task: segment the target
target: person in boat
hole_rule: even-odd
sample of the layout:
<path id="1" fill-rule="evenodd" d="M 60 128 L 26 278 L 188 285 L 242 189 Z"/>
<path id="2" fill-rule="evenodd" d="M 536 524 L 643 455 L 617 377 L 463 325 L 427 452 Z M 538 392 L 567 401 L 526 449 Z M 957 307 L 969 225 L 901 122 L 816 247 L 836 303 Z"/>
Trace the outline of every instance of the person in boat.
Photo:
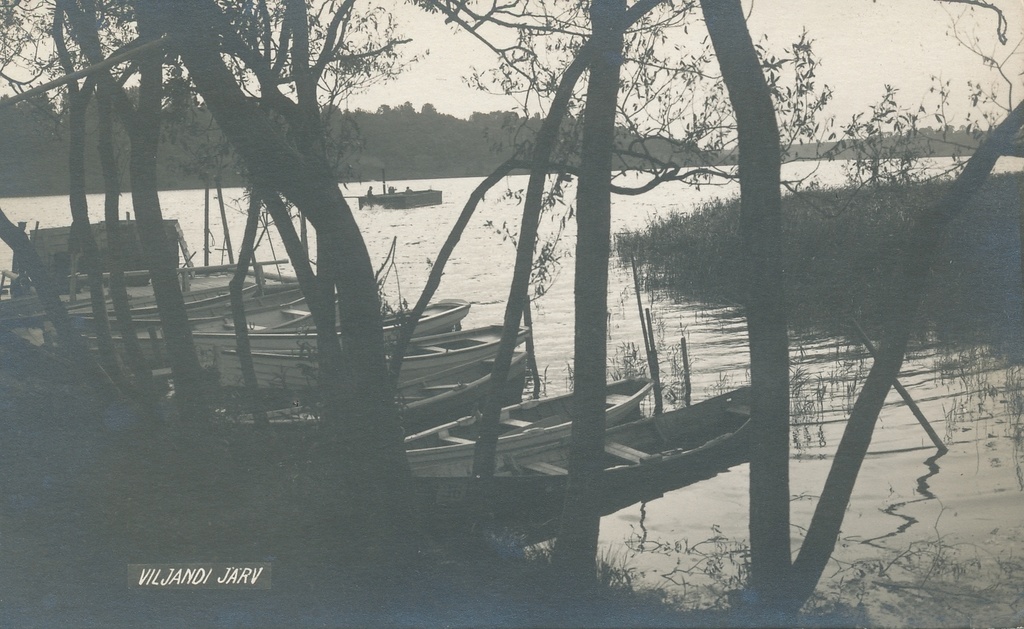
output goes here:
<path id="1" fill-rule="evenodd" d="M 366 197 L 373 197 L 374 195 L 372 186 L 371 185 L 368 189 Z"/>
<path id="2" fill-rule="evenodd" d="M 394 194 L 396 193 L 396 189 L 394 186 L 390 186 L 392 187 L 389 187 L 387 193 L 390 194 Z"/>
<path id="3" fill-rule="evenodd" d="M 412 191 L 411 187 L 407 186 L 405 190 L 406 194 L 407 193 L 413 192 Z"/>

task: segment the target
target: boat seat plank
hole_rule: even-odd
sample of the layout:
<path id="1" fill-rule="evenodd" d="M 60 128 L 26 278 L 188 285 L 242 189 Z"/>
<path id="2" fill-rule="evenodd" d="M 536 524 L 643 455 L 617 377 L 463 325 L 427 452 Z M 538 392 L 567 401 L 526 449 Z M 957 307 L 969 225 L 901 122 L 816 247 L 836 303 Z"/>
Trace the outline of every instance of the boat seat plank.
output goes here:
<path id="1" fill-rule="evenodd" d="M 448 352 L 448 350 L 442 347 L 436 346 L 414 345 L 417 350 L 428 352 L 444 354 Z"/>
<path id="2" fill-rule="evenodd" d="M 161 368 L 152 370 L 151 374 L 153 379 L 158 380 L 167 380 L 171 378 L 172 374 L 172 369 L 168 367 L 166 368 Z"/>
<path id="3" fill-rule="evenodd" d="M 445 434 L 439 435 L 440 440 L 446 443 L 458 445 L 469 444 L 474 444 L 475 441 L 468 439 L 452 436 Z"/>
<path id="4" fill-rule="evenodd" d="M 610 394 L 606 396 L 606 403 L 610 405 L 617 405 L 622 404 L 630 400 L 630 396 L 619 394 Z"/>
<path id="5" fill-rule="evenodd" d="M 568 475 L 568 471 L 564 468 L 545 462 L 536 462 L 522 466 L 525 468 L 545 475 L 556 476 L 563 476 Z"/>
<path id="6" fill-rule="evenodd" d="M 292 309 L 282 309 L 281 312 L 282 314 L 298 318 L 298 317 L 302 317 L 309 316 L 311 312 L 302 310 Z"/>
<path id="7" fill-rule="evenodd" d="M 533 423 L 528 421 L 520 420 L 509 417 L 504 417 L 500 419 L 500 423 L 507 426 L 518 428 L 524 428 L 533 425 Z"/>
<path id="8" fill-rule="evenodd" d="M 650 455 L 641 451 L 632 448 L 623 444 L 615 442 L 607 442 L 605 445 L 605 452 L 611 455 L 631 462 L 638 463 L 650 456 Z"/>

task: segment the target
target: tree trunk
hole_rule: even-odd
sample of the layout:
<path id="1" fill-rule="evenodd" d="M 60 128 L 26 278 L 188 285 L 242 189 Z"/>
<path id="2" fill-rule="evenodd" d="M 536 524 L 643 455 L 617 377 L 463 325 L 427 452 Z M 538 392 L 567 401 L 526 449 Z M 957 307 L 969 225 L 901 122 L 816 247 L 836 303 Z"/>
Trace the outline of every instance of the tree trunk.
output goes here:
<path id="1" fill-rule="evenodd" d="M 576 84 L 592 58 L 593 45 L 587 42 L 563 74 L 556 95 L 537 134 L 532 159 L 532 165 L 525 198 L 512 280 L 503 321 L 504 329 L 492 371 L 490 392 L 484 403 L 478 438 L 474 453 L 473 474 L 481 487 L 474 489 L 481 498 L 491 493 L 490 482 L 494 473 L 494 463 L 499 427 L 499 419 L 503 395 L 518 335 L 518 330 L 527 299 L 539 222 L 550 159 L 558 139 L 558 133 Z"/>
<path id="2" fill-rule="evenodd" d="M 61 351 L 67 356 L 94 371 L 100 371 L 93 358 L 84 339 L 74 328 L 59 294 L 55 281 L 39 257 L 34 247 L 22 229 L 12 223 L 0 209 L 0 239 L 8 246 L 19 261 L 19 270 L 30 278 L 45 312 L 55 329 Z"/>
<path id="3" fill-rule="evenodd" d="M 175 386 L 175 400 L 181 422 L 194 423 L 202 419 L 205 406 L 202 372 L 196 355 L 177 273 L 176 246 L 169 241 L 164 230 L 159 198 L 156 163 L 161 123 L 163 55 L 147 55 L 137 60 L 140 73 L 137 111 L 129 125 L 131 144 L 130 167 L 133 203 L 141 241 L 146 254 L 149 273 L 160 315 L 165 344 Z M 141 0 L 137 6 L 140 37 L 151 37 L 156 34 L 151 21 L 157 0 Z"/>
<path id="4" fill-rule="evenodd" d="M 750 467 L 750 531 L 751 561 L 750 584 L 756 602 L 770 609 L 785 605 L 786 591 L 791 564 L 790 548 L 789 475 L 789 366 L 782 241 L 780 175 L 781 162 L 779 134 L 771 96 L 746 24 L 740 0 L 702 0 L 701 6 L 737 120 L 741 201 L 741 230 L 747 278 L 746 305 L 751 361 L 751 394 L 754 444 Z"/>
<path id="5" fill-rule="evenodd" d="M 239 263 L 229 284 L 230 296 L 237 348 L 244 384 L 249 391 L 253 405 L 258 403 L 258 384 L 251 352 L 242 291 L 250 264 L 254 262 L 254 247 L 259 222 L 260 202 L 257 194 L 251 194 L 247 219 L 239 256 Z M 251 410 L 255 413 L 258 409 L 254 405 Z"/>
<path id="6" fill-rule="evenodd" d="M 87 80 L 84 88 L 74 81 L 68 84 L 69 135 L 68 140 L 69 204 L 72 217 L 71 236 L 69 240 L 69 254 L 73 259 L 80 258 L 86 271 L 94 317 L 94 327 L 102 366 L 113 379 L 121 383 L 123 377 L 111 336 L 103 287 L 101 262 L 97 246 L 90 225 L 86 192 L 85 153 L 86 113 L 95 82 Z M 59 2 L 55 9 L 51 33 L 62 69 L 69 74 L 75 70 L 66 44 L 65 33 L 65 15 Z M 77 278 L 71 278 L 72 291 L 77 289 Z M 78 265 L 72 264 L 72 270 Z"/>
<path id="7" fill-rule="evenodd" d="M 111 90 L 115 89 L 109 76 L 102 76 L 97 89 L 98 112 L 99 116 L 98 149 L 104 184 L 104 214 L 108 243 L 106 260 L 110 275 L 109 291 L 122 339 L 129 368 L 134 374 L 136 385 L 147 406 L 151 406 L 155 401 L 155 393 L 149 365 L 145 359 L 133 324 L 124 275 L 122 234 L 119 212 L 120 183 L 113 141 L 113 118 Z"/>
<path id="8" fill-rule="evenodd" d="M 73 83 L 69 85 L 69 203 L 72 217 L 71 236 L 69 244 L 69 255 L 79 257 L 87 277 L 93 314 L 93 332 L 95 333 L 100 354 L 100 363 L 114 381 L 123 385 L 123 376 L 111 335 L 102 278 L 101 257 L 91 227 L 86 193 L 85 152 L 86 112 L 91 95 L 91 86 L 84 91 Z"/>
<path id="9" fill-rule="evenodd" d="M 224 17 L 214 3 L 206 1 L 186 3 L 158 3 L 163 29 L 172 34 L 191 77 L 223 131 L 246 162 L 255 182 L 284 194 L 308 218 L 318 232 L 318 280 L 332 282 L 338 287 L 344 364 L 325 361 L 325 351 L 334 351 L 339 341 L 329 330 L 317 330 L 318 351 L 321 364 L 321 387 L 333 398 L 324 406 L 324 421 L 338 461 L 344 467 L 345 483 L 350 493 L 349 514 L 369 537 L 368 542 L 379 548 L 397 542 L 410 523 L 410 474 L 385 363 L 381 312 L 371 261 L 358 227 L 328 167 L 316 155 L 297 152 L 268 117 L 244 96 L 222 59 L 208 30 L 190 28 L 192 24 L 224 25 Z M 321 308 L 333 307 L 333 291 L 320 290 Z M 339 380 L 343 370 L 350 380 Z"/>
<path id="10" fill-rule="evenodd" d="M 598 504 L 604 445 L 607 354 L 607 288 L 610 245 L 611 173 L 619 74 L 622 62 L 623 28 L 626 7 L 624 0 L 593 0 L 590 9 L 592 28 L 591 41 L 595 48 L 590 65 L 583 125 L 580 174 L 577 185 L 577 230 L 575 283 L 574 392 L 572 402 L 572 434 L 568 485 L 553 560 L 578 582 L 585 583 L 594 579 L 600 519 Z"/>
<path id="11" fill-rule="evenodd" d="M 1015 136 L 1024 124 L 1024 102 L 1021 102 L 979 147 L 943 198 L 916 218 L 900 265 L 900 290 L 895 292 L 898 301 L 891 310 L 896 315 L 885 324 L 880 349 L 852 411 L 803 544 L 794 565 L 795 597 L 802 601 L 811 595 L 833 552 L 858 474 L 868 448 L 878 416 L 890 389 L 902 366 L 914 319 L 926 289 L 929 270 L 936 252 L 949 224 L 984 183 L 998 158 L 1012 147 Z"/>

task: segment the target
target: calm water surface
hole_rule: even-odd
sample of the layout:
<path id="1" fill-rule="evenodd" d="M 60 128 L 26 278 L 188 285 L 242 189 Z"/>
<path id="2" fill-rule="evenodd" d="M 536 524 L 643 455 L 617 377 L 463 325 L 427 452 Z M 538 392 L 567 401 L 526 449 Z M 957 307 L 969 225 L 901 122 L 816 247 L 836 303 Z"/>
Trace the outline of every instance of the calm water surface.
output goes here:
<path id="1" fill-rule="evenodd" d="M 882 623 L 1011 625 L 1024 623 L 1024 493 L 1021 384 L 1024 372 L 989 355 L 983 347 L 958 350 L 922 350 L 908 359 L 901 379 L 951 450 L 937 461 L 927 436 L 894 392 L 888 400 L 860 475 L 835 554 L 818 591 L 853 604 L 863 599 L 872 618 Z M 709 480 L 605 517 L 600 541 L 639 583 L 665 587 L 675 596 L 708 604 L 731 586 L 741 564 L 747 536 L 748 470 L 745 465 Z M 871 364 L 866 352 L 843 339 L 806 337 L 793 338 L 792 543 L 795 552 L 809 523 L 843 429 L 846 414 Z M 682 302 L 660 294 L 644 294 L 656 317 L 657 339 L 669 399 L 678 392 L 679 340 L 686 337 L 693 368 L 693 400 L 697 401 L 749 381 L 745 324 L 737 309 Z M 511 177 L 487 194 L 448 265 L 437 296 L 465 298 L 474 304 L 464 327 L 501 322 L 515 253 L 511 235 L 518 235 L 518 205 L 504 194 L 524 188 L 526 177 Z M 387 282 L 388 300 L 415 302 L 433 260 L 478 178 L 392 183 L 400 189 L 431 187 L 444 191 L 444 205 L 412 210 L 355 210 L 375 264 L 381 264 L 395 242 L 395 263 Z M 574 223 L 566 220 L 556 251 L 561 260 L 534 306 L 534 334 L 547 394 L 558 394 L 570 388 L 573 333 L 572 304 Z M 610 376 L 623 374 L 643 346 L 630 271 L 611 263 L 609 330 Z M 699 201 L 737 193 L 732 187 L 706 186 L 697 189 L 669 186 L 640 197 L 613 200 L 613 231 L 641 227 L 652 218 L 674 211 L 688 211 Z M 198 262 L 202 261 L 203 191 L 193 190 L 161 193 L 165 217 L 179 220 Z M 66 198 L 0 199 L 0 206 L 12 220 L 53 227 L 69 223 Z M 242 235 L 245 202 L 241 190 L 225 190 L 231 232 L 236 246 Z M 263 260 L 285 257 L 282 245 L 272 233 L 263 236 L 257 256 Z M 566 209 L 564 204 L 542 221 L 543 240 L 557 238 Z M 227 262 L 221 248 L 220 223 L 214 201 L 211 222 L 216 241 L 211 263 Z M 841 167 L 828 163 L 817 173 L 823 183 L 840 183 Z M 92 220 L 101 220 L 102 198 L 91 196 Z M 347 188 L 346 195 L 361 195 L 372 181 Z M 9 250 L 0 251 L 0 268 L 9 268 Z M 1000 165 L 1002 170 L 1021 170 L 1019 161 Z M 131 211 L 129 195 L 122 196 L 123 211 Z"/>

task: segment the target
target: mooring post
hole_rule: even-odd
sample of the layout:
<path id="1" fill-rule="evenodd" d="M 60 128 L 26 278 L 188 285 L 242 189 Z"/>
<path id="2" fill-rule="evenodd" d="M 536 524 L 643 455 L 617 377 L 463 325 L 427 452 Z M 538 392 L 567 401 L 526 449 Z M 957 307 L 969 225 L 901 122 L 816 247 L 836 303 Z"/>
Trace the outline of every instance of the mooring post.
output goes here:
<path id="1" fill-rule="evenodd" d="M 691 389 L 690 366 L 688 356 L 687 342 L 685 336 L 681 336 L 681 354 L 683 373 L 684 401 L 685 406 L 689 407 L 691 404 Z"/>
<path id="2" fill-rule="evenodd" d="M 210 188 L 208 184 L 205 186 L 204 205 L 204 235 L 203 240 L 204 262 L 204 266 L 210 266 L 210 248 L 209 244 L 210 238 Z"/>
<path id="3" fill-rule="evenodd" d="M 639 316 L 644 342 L 649 371 L 652 380 L 655 384 L 655 413 L 659 415 L 662 410 L 660 384 L 658 380 L 659 367 L 657 362 L 655 344 L 653 333 L 653 327 L 650 327 L 650 313 L 645 316 L 645 312 L 642 302 L 640 282 L 635 257 L 630 256 L 636 297 Z"/>
<path id="4" fill-rule="evenodd" d="M 524 306 L 523 317 L 525 326 L 529 328 L 530 332 L 526 339 L 527 364 L 532 374 L 533 386 L 533 390 L 532 395 L 533 399 L 539 399 L 540 395 L 541 383 L 535 353 L 535 346 L 533 338 L 531 305 L 531 301 L 527 295 Z"/>
<path id="5" fill-rule="evenodd" d="M 928 421 L 919 407 L 912 398 L 909 393 L 898 380 L 894 378 L 893 383 L 893 388 L 897 391 L 923 428 L 939 452 L 944 454 L 949 450 L 942 441 Z M 877 354 L 873 344 L 857 321 L 853 320 L 853 325 L 861 340 L 871 356 L 875 359 Z"/>
<path id="6" fill-rule="evenodd" d="M 655 404 L 654 413 L 659 416 L 662 412 L 663 406 L 662 392 L 660 380 L 660 366 L 658 361 L 656 345 L 654 342 L 654 333 L 651 312 L 649 308 L 645 309 L 647 334 L 650 341 L 650 351 L 648 356 L 650 373 L 653 384 L 655 399 Z"/>

